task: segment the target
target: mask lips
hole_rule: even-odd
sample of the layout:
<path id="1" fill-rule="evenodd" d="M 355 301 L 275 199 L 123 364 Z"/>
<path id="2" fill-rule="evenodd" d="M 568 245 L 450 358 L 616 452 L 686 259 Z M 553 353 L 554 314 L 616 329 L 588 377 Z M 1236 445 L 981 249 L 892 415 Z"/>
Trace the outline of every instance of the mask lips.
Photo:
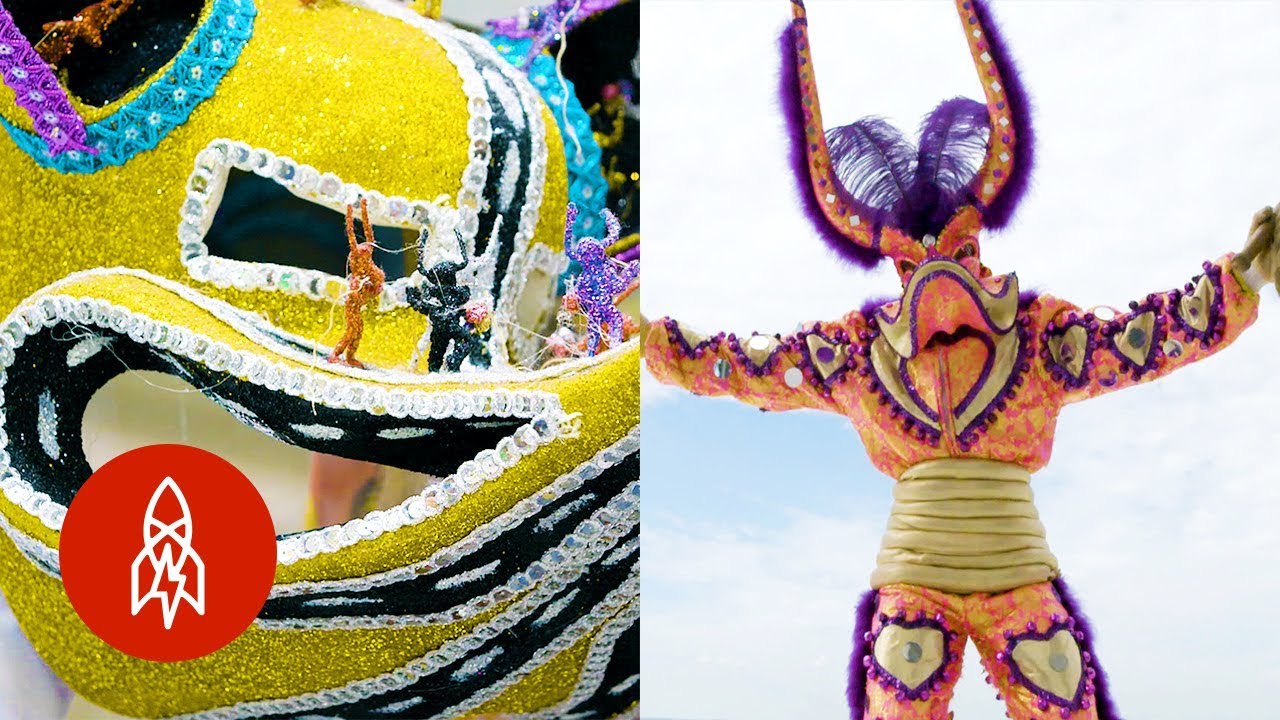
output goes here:
<path id="1" fill-rule="evenodd" d="M 1016 321 L 1018 305 L 1018 282 L 1015 274 L 983 279 L 975 278 L 961 263 L 948 259 L 934 259 L 923 264 L 912 274 L 899 301 L 880 308 L 876 313 L 876 319 L 885 338 L 899 355 L 905 358 L 914 357 L 936 333 L 952 334 L 963 326 L 1002 337 L 1012 329 Z"/>

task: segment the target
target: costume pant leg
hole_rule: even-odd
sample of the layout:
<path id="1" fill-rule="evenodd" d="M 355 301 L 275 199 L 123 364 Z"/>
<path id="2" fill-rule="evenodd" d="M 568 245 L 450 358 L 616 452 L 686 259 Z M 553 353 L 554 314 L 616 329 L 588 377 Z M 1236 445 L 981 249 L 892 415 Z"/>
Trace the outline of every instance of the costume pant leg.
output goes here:
<path id="1" fill-rule="evenodd" d="M 853 720 L 946 720 L 950 717 L 949 706 L 961 668 L 966 641 L 961 597 L 915 586 L 890 585 L 868 595 L 860 609 L 850 673 L 849 696 Z"/>
<path id="2" fill-rule="evenodd" d="M 1009 716 L 1015 720 L 1027 720 L 1059 717 L 1071 720 L 1118 720 L 1106 696 L 1103 677 L 1092 651 L 1092 644 L 1085 623 L 1072 601 L 1064 602 L 1065 585 L 1060 595 L 1057 583 L 1043 582 L 994 595 L 980 594 L 966 598 L 971 631 L 989 678 L 1003 697 Z"/>

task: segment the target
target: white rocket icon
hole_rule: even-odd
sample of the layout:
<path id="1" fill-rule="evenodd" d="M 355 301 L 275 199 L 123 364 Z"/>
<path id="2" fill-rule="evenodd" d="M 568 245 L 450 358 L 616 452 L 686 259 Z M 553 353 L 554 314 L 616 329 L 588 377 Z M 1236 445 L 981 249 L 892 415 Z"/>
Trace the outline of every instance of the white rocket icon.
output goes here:
<path id="1" fill-rule="evenodd" d="M 147 508 L 143 527 L 144 547 L 132 563 L 131 598 L 131 614 L 136 616 L 151 599 L 160 601 L 166 631 L 171 628 L 179 605 L 185 599 L 200 616 L 204 614 L 205 569 L 203 561 L 191 546 L 192 522 L 187 501 L 174 480 L 167 476 L 153 493 Z M 166 493 L 171 494 L 181 511 L 181 516 L 172 522 L 164 522 L 155 517 L 157 506 Z M 149 578 L 149 588 L 144 594 L 140 590 Z M 188 588 L 193 576 L 194 593 Z"/>

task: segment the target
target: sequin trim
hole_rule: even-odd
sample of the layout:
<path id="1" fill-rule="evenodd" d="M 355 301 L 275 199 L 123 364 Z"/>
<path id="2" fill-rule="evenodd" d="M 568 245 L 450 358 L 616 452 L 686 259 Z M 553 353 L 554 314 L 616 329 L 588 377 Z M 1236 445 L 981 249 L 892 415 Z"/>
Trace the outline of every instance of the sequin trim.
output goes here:
<path id="1" fill-rule="evenodd" d="M 606 470 L 620 463 L 640 449 L 640 429 L 636 426 L 618 442 L 600 451 L 590 459 L 556 479 L 493 520 L 478 527 L 457 543 L 436 551 L 430 558 L 415 564 L 363 577 L 337 580 L 303 581 L 273 586 L 271 598 L 287 597 L 328 592 L 359 592 L 404 581 L 448 567 L 462 558 L 477 551 L 507 531 L 539 513 L 542 509 L 593 480 Z M 635 485 L 623 496 L 616 497 L 607 505 L 620 515 L 630 512 L 639 499 L 639 486 Z"/>
<path id="2" fill-rule="evenodd" d="M 554 585 L 547 585 L 528 594 L 491 621 L 483 624 L 466 636 L 448 641 L 436 649 L 396 670 L 334 688 L 278 699 L 244 702 L 210 711 L 174 716 L 169 720 L 195 720 L 199 719 L 236 720 L 272 714 L 287 707 L 289 712 L 301 712 L 354 702 L 381 693 L 406 688 L 425 676 L 432 674 L 464 657 L 489 638 L 498 636 L 532 613 L 559 591 Z M 633 608 L 638 616 L 638 606 L 633 602 L 640 592 L 638 567 L 623 582 L 549 645 L 538 649 L 525 667 L 465 702 L 470 703 L 478 698 L 488 699 L 515 682 L 514 677 L 529 667 L 541 666 L 623 610 Z M 440 718 L 456 717 L 457 711 L 450 709 L 434 717 Z"/>
<path id="3" fill-rule="evenodd" d="M 40 570 L 51 577 L 61 579 L 58 551 L 33 538 L 13 526 L 4 515 L 0 512 L 0 528 L 14 543 L 20 552 Z M 7 498 L 25 509 L 24 504 L 27 496 L 34 494 L 29 485 L 24 488 L 16 485 L 12 486 L 14 491 L 11 496 L 8 474 L 0 480 L 0 487 L 4 488 L 4 493 Z"/>
<path id="4" fill-rule="evenodd" d="M 513 369 L 493 369 L 472 373 L 433 373 L 423 374 L 383 368 L 360 369 L 324 362 L 328 349 L 307 338 L 278 329 L 256 314 L 202 294 L 191 287 L 152 274 L 146 271 L 126 268 L 90 269 L 75 273 L 46 287 L 43 292 L 53 293 L 63 286 L 97 276 L 128 276 L 145 280 L 198 306 L 242 334 L 256 345 L 269 346 L 279 355 L 305 365 L 323 368 L 327 375 L 341 375 L 355 379 L 374 381 L 385 384 L 465 384 L 488 385 L 501 382 L 528 382 L 572 375 L 604 361 L 606 355 L 610 356 L 616 351 L 612 349 L 594 358 L 584 357 L 572 363 L 560 363 L 536 370 Z M 639 343 L 633 338 L 627 345 Z"/>
<path id="5" fill-rule="evenodd" d="M 72 149 L 53 155 L 41 138 L 0 118 L 0 122 L 18 146 L 40 165 L 66 173 L 93 173 L 105 167 L 123 165 L 139 153 L 152 149 L 173 129 L 186 122 L 195 107 L 213 94 L 218 83 L 234 65 L 252 33 L 256 9 L 252 0 L 214 0 L 207 19 L 193 33 L 186 45 L 137 97 L 107 117 L 87 126 L 85 145 L 95 151 L 96 155 Z"/>
<path id="6" fill-rule="evenodd" d="M 288 157 L 228 139 L 216 139 L 197 155 L 194 168 L 187 181 L 187 194 L 181 207 L 177 236 L 180 244 L 180 259 L 193 279 L 220 287 L 233 287 L 240 290 L 262 289 L 304 295 L 312 299 L 338 301 L 346 289 L 345 279 L 325 272 L 300 267 L 235 260 L 210 255 L 205 239 L 217 213 L 227 180 L 232 169 L 250 172 L 273 181 L 298 196 L 339 213 L 364 199 L 367 203 L 371 221 L 377 224 L 412 229 L 455 228 L 461 220 L 456 209 L 421 200 L 412 200 L 399 196 L 388 197 Z M 379 300 L 379 309 L 386 310 L 407 306 L 406 292 L 413 281 L 408 277 L 386 283 Z"/>
<path id="7" fill-rule="evenodd" d="M 316 374 L 277 365 L 274 361 L 249 353 L 237 353 L 224 344 L 177 326 L 161 323 L 106 301 L 49 294 L 17 308 L 0 328 L 0 371 L 14 363 L 14 351 L 27 337 L 63 321 L 108 328 L 142 344 L 147 344 L 231 373 L 251 383 L 304 398 L 328 406 L 422 418 L 525 417 L 532 419 L 494 449 L 482 451 L 474 460 L 463 464 L 453 476 L 388 511 L 376 511 L 362 519 L 374 528 L 372 537 L 418 522 L 443 510 L 487 481 L 496 478 L 530 452 L 558 438 L 573 425 L 554 394 L 537 391 L 513 391 L 387 392 L 383 387 L 364 388 L 352 383 L 328 380 Z M 52 530 L 60 530 L 67 509 L 31 487 L 10 465 L 8 455 L 0 449 L 0 468 L 5 468 L 0 487 L 7 497 Z M 282 538 L 278 547 L 278 559 L 282 564 L 337 550 L 366 538 L 342 526 Z M 3 402 L 4 375 L 0 375 L 0 407 Z"/>
<path id="8" fill-rule="evenodd" d="M 572 571 L 580 571 L 601 561 L 639 522 L 638 498 L 639 483 L 633 482 L 613 499 L 630 505 L 629 509 L 619 514 L 612 503 L 598 510 L 582 522 L 556 546 L 546 551 L 541 558 L 490 591 L 449 609 L 425 615 L 359 615 L 318 618 L 294 618 L 278 620 L 258 619 L 255 624 L 266 629 L 286 630 L 376 628 L 436 625 L 466 620 L 537 586 L 545 579 Z M 440 568 L 445 557 L 454 562 L 466 555 L 455 551 L 447 554 L 437 552 L 433 557 L 435 567 Z M 359 591 L 385 582 L 347 583 L 343 591 Z M 403 576 L 403 569 L 398 569 L 395 574 Z"/>
<path id="9" fill-rule="evenodd" d="M 634 602 L 623 611 L 605 623 L 593 640 L 577 684 L 569 697 L 558 705 L 526 716 L 526 720 L 555 720 L 567 717 L 568 711 L 591 698 L 603 683 L 607 666 L 613 656 L 618 638 L 639 620 L 639 604 Z M 499 695 L 502 691 L 518 682 L 543 663 L 531 660 L 514 673 L 466 702 L 437 715 L 431 720 L 441 720 L 456 717 L 456 713 L 468 711 Z"/>

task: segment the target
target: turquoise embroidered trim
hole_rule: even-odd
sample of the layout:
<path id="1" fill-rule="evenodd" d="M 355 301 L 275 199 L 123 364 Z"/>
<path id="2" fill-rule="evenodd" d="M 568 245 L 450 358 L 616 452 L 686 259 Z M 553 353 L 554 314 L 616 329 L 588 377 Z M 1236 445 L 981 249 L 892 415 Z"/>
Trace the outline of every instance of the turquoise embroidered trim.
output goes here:
<path id="1" fill-rule="evenodd" d="M 218 83 L 236 62 L 242 49 L 251 36 L 256 10 L 252 0 L 215 0 L 209 16 L 174 60 L 163 77 L 157 78 L 136 98 L 105 118 L 87 126 L 87 145 L 98 150 L 97 156 L 74 150 L 51 156 L 44 141 L 36 134 L 23 130 L 0 118 L 0 122 L 16 144 L 40 165 L 66 173 L 93 173 L 105 167 L 123 165 L 139 153 L 152 149 L 173 129 L 185 122 L 198 104 L 212 95 Z"/>
<path id="2" fill-rule="evenodd" d="M 608 187 L 601 168 L 602 152 L 595 140 L 591 127 L 591 119 L 582 106 L 574 91 L 573 83 L 565 80 L 569 91 L 567 112 L 569 124 L 565 124 L 562 90 L 553 57 L 543 52 L 535 58 L 528 71 L 529 79 L 550 108 L 564 140 L 564 148 L 568 167 L 570 200 L 579 207 L 580 213 L 574 227 L 576 237 L 600 236 L 605 228 L 600 213 L 606 206 Z M 532 39 L 500 36 L 489 32 L 485 36 L 495 47 L 505 60 L 518 68 L 525 61 Z M 571 136 L 576 137 L 582 148 L 580 157 Z"/>

